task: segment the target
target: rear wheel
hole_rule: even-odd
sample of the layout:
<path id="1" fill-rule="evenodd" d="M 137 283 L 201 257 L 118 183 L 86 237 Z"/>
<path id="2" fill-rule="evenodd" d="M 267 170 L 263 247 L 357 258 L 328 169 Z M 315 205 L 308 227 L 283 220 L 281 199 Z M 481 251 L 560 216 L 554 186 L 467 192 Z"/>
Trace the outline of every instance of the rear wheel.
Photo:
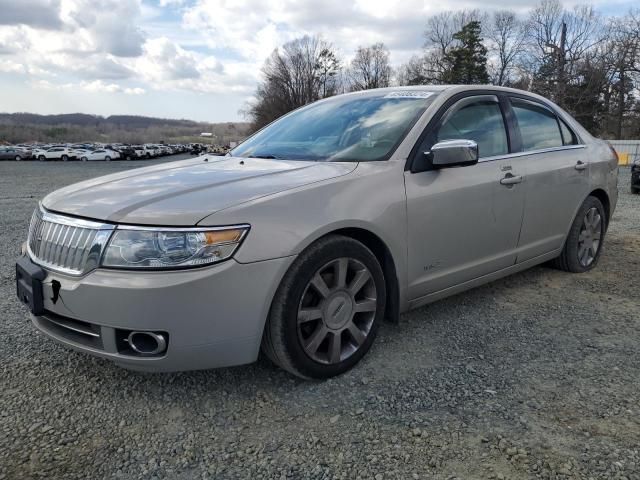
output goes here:
<path id="1" fill-rule="evenodd" d="M 574 220 L 566 240 L 561 255 L 552 262 L 554 266 L 562 270 L 574 273 L 581 273 L 592 269 L 598 263 L 606 230 L 606 214 L 600 200 L 590 195 L 583 203 Z"/>
<path id="2" fill-rule="evenodd" d="M 47 158 L 43 155 L 39 155 L 38 158 L 39 161 L 45 161 L 46 159 Z"/>
<path id="3" fill-rule="evenodd" d="M 285 276 L 275 295 L 263 337 L 262 350 L 275 364 L 296 375 L 305 378 L 328 378 L 342 373 L 353 367 L 366 353 L 374 341 L 378 327 L 384 315 L 386 295 L 383 271 L 373 253 L 359 242 L 350 238 L 336 235 L 323 238 L 311 246 L 297 258 Z"/>
<path id="4" fill-rule="evenodd" d="M 82 158 L 81 156 L 81 161 L 85 162 L 89 159 L 85 156 L 83 156 Z"/>
<path id="5" fill-rule="evenodd" d="M 19 155 L 16 155 L 15 157 L 15 161 L 21 161 L 22 159 L 23 158 Z"/>
<path id="6" fill-rule="evenodd" d="M 105 156 L 104 160 L 108 162 L 111 161 L 111 157 L 109 156 Z"/>
<path id="7" fill-rule="evenodd" d="M 68 156 L 66 155 L 62 155 L 61 158 L 61 160 L 66 162 L 68 160 Z"/>

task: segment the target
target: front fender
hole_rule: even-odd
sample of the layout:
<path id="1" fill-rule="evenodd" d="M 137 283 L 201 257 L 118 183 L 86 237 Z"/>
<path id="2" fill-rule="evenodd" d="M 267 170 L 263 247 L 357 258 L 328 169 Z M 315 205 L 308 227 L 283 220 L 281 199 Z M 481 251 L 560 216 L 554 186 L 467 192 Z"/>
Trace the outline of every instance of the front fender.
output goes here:
<path id="1" fill-rule="evenodd" d="M 381 239 L 386 245 L 394 259 L 401 290 L 406 282 L 406 250 L 407 240 L 406 199 L 402 166 L 399 162 L 370 162 L 360 164 L 351 174 L 315 183 L 265 197 L 217 212 L 201 221 L 199 225 L 217 225 L 247 223 L 251 225 L 251 230 L 235 256 L 238 262 L 247 263 L 289 256 L 298 254 L 317 239 L 334 231 L 346 228 L 357 228 L 369 231 Z"/>

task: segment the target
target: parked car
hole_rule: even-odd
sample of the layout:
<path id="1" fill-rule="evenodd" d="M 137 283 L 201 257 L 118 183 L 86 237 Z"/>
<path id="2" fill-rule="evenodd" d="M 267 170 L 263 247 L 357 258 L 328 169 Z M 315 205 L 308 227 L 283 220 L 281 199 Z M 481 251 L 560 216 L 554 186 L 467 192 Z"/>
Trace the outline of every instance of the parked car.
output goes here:
<path id="1" fill-rule="evenodd" d="M 41 161 L 50 160 L 60 160 L 65 161 L 76 158 L 76 154 L 74 149 L 63 146 L 55 146 L 45 150 L 41 150 L 36 153 L 37 157 L 36 158 Z"/>
<path id="2" fill-rule="evenodd" d="M 0 160 L 22 160 L 22 152 L 17 150 L 13 147 L 6 147 L 0 146 Z"/>
<path id="3" fill-rule="evenodd" d="M 120 154 L 116 151 L 104 149 L 98 149 L 91 152 L 87 151 L 79 157 L 81 161 L 89 161 L 100 160 L 109 161 L 120 158 Z"/>
<path id="4" fill-rule="evenodd" d="M 162 371 L 211 368 L 256 361 L 260 348 L 277 365 L 304 378 L 327 378 L 347 371 L 370 349 L 383 318 L 397 320 L 402 312 L 548 261 L 567 272 L 586 272 L 597 266 L 609 220 L 617 203 L 617 159 L 609 145 L 593 137 L 568 114 L 543 97 L 513 89 L 481 86 L 427 86 L 379 89 L 332 97 L 291 112 L 247 139 L 226 157 L 160 165 L 82 182 L 48 194 L 34 212 L 24 256 L 17 263 L 17 296 L 29 306 L 35 327 L 62 344 L 139 370 Z"/>
<path id="5" fill-rule="evenodd" d="M 120 158 L 127 160 L 131 160 L 137 158 L 138 156 L 135 149 L 133 147 L 129 146 L 119 146 L 116 150 L 119 154 Z"/>
<path id="6" fill-rule="evenodd" d="M 640 193 L 640 159 L 636 159 L 633 163 L 631 167 L 631 193 L 636 194 Z"/>
<path id="7" fill-rule="evenodd" d="M 146 156 L 146 153 L 143 146 L 139 145 L 135 145 L 131 147 L 134 151 L 136 158 L 142 158 Z"/>
<path id="8" fill-rule="evenodd" d="M 143 145 L 143 157 L 148 158 L 153 158 L 159 156 L 160 152 L 158 148 L 153 145 Z"/>
<path id="9" fill-rule="evenodd" d="M 199 155 L 203 153 L 206 153 L 206 147 L 203 146 L 199 144 L 193 144 L 190 151 L 191 155 Z"/>
<path id="10" fill-rule="evenodd" d="M 18 149 L 14 147 L 4 147 L 0 146 L 0 160 L 14 160 L 19 161 L 23 159 L 30 158 L 22 149 Z"/>

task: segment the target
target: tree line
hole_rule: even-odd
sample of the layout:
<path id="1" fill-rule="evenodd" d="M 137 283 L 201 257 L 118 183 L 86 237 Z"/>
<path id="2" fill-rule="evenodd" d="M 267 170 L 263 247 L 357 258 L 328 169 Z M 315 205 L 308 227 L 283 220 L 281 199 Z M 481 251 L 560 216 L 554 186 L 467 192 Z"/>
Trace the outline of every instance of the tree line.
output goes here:
<path id="1" fill-rule="evenodd" d="M 542 0 L 524 16 L 509 10 L 487 12 L 476 9 L 442 13 L 426 18 L 422 49 L 397 68 L 393 68 L 389 50 L 382 42 L 359 47 L 350 61 L 345 61 L 331 42 L 320 36 L 305 36 L 286 43 L 272 53 L 264 63 L 261 80 L 253 98 L 244 111 L 256 130 L 289 111 L 314 101 L 340 93 L 389 86 L 444 84 L 490 84 L 517 88 L 537 93 L 549 98 L 568 111 L 594 135 L 612 139 L 640 138 L 640 9 L 632 9 L 624 15 L 606 17 L 586 3 L 567 9 L 557 0 Z"/>
<path id="2" fill-rule="evenodd" d="M 134 144 L 147 143 L 158 143 L 163 141 L 167 143 L 201 141 L 199 137 L 202 132 L 213 133 L 209 140 L 225 145 L 232 141 L 238 141 L 245 138 L 249 130 L 248 126 L 245 122 L 208 123 L 185 120 L 126 115 L 114 115 L 107 117 L 77 113 L 73 114 L 43 115 L 27 113 L 0 113 L 0 143 L 7 142 L 12 144 L 38 142 L 50 143 L 69 142 L 99 142 L 108 143 L 117 142 Z"/>

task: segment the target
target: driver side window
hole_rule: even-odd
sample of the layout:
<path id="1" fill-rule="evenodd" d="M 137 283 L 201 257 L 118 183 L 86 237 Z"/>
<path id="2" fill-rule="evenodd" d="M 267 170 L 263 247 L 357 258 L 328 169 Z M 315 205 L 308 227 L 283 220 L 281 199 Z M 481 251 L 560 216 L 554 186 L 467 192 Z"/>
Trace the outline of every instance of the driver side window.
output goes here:
<path id="1" fill-rule="evenodd" d="M 478 145 L 479 158 L 485 158 L 509 153 L 505 123 L 497 97 L 489 95 L 469 97 L 460 100 L 447 111 L 433 131 L 428 135 L 420 151 L 428 151 L 436 143 L 446 140 L 462 139 L 475 141 Z"/>

